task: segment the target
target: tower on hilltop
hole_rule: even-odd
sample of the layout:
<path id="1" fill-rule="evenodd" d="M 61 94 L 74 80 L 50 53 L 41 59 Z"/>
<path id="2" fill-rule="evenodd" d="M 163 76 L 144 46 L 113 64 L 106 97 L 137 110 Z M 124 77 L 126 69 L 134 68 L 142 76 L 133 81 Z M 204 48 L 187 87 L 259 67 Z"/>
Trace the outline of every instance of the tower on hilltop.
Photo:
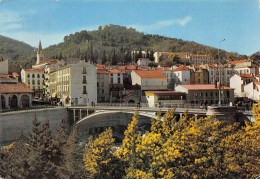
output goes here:
<path id="1" fill-rule="evenodd" d="M 37 60 L 36 64 L 38 64 L 44 62 L 44 55 L 42 49 L 41 41 L 39 41 L 39 45 L 37 53 Z"/>

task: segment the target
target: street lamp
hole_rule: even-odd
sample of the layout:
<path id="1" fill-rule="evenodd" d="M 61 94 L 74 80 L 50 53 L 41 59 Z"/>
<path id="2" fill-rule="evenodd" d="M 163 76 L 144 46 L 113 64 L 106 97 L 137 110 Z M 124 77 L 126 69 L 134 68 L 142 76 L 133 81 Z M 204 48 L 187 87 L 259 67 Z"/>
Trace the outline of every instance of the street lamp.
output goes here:
<path id="1" fill-rule="evenodd" d="M 219 67 L 219 106 L 221 106 L 221 76 L 220 63 L 221 65 L 220 60 L 220 52 L 219 54 L 220 44 L 221 42 L 225 41 L 225 39 L 221 39 L 223 40 L 219 41 L 218 51 L 218 55 Z"/>

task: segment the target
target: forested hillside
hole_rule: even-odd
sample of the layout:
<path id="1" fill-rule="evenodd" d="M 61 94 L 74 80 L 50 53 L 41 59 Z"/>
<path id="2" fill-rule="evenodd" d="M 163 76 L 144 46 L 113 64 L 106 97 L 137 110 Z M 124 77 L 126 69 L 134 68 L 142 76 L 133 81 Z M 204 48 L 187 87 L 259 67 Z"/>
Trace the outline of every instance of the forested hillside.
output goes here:
<path id="1" fill-rule="evenodd" d="M 45 56 L 48 58 L 79 58 L 96 62 L 98 58 L 101 59 L 102 63 L 109 62 L 116 64 L 119 62 L 127 63 L 131 60 L 130 55 L 131 51 L 137 50 L 150 51 L 158 51 L 177 52 L 199 54 L 207 54 L 212 56 L 217 57 L 217 49 L 203 45 L 197 43 L 174 38 L 170 38 L 157 35 L 144 34 L 139 32 L 132 28 L 127 28 L 122 26 L 112 25 L 107 25 L 102 27 L 100 26 L 98 30 L 90 31 L 85 31 L 77 32 L 64 37 L 64 42 L 57 45 L 50 46 L 44 50 Z M 238 54 L 226 52 L 221 50 L 221 56 L 229 58 L 235 58 L 239 56 Z"/>
<path id="2" fill-rule="evenodd" d="M 36 52 L 34 48 L 27 44 L 10 38 L 6 37 L 0 35 L 0 59 L 7 59 L 11 61 L 9 62 L 16 63 L 23 65 L 30 64 L 34 59 L 36 55 Z"/>

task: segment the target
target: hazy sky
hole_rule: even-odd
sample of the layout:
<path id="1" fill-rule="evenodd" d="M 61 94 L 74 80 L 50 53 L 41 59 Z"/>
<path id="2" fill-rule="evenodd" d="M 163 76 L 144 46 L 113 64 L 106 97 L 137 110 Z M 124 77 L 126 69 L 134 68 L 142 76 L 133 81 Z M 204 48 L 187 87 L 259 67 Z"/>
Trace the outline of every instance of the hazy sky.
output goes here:
<path id="1" fill-rule="evenodd" d="M 220 48 L 229 51 L 249 55 L 260 50 L 260 0 L 182 0 L 120 0 L 29 0 L 0 0 L 0 35 L 7 36 L 27 43 L 36 47 L 40 39 L 44 47 L 62 42 L 65 35 L 83 30 L 94 30 L 103 25 L 109 24 L 113 24 L 136 28 L 138 31 L 151 34 L 157 34 L 175 38 L 193 41 L 214 47 L 218 47 L 220 41 L 225 37 L 226 41 L 222 42 Z"/>

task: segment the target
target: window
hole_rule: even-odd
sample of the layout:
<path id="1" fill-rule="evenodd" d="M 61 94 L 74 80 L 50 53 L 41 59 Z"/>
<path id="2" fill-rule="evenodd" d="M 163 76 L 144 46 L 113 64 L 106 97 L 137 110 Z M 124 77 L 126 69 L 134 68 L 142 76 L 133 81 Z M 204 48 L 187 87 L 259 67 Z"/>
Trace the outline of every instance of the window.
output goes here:
<path id="1" fill-rule="evenodd" d="M 27 77 L 30 78 L 30 74 L 28 74 Z"/>
<path id="2" fill-rule="evenodd" d="M 83 86 L 83 94 L 87 94 L 86 86 Z"/>
<path id="3" fill-rule="evenodd" d="M 40 74 L 37 74 L 37 78 L 40 78 Z"/>
<path id="4" fill-rule="evenodd" d="M 99 82 L 97 82 L 97 87 L 99 87 Z"/>
<path id="5" fill-rule="evenodd" d="M 118 73 L 118 76 L 120 76 L 120 73 Z"/>
<path id="6" fill-rule="evenodd" d="M 36 75 L 32 74 L 32 78 L 36 77 L 34 76 Z"/>
<path id="7" fill-rule="evenodd" d="M 44 74 L 42 74 L 42 78 L 44 78 Z"/>
<path id="8" fill-rule="evenodd" d="M 211 98 L 213 96 L 213 92 L 211 92 Z"/>
<path id="9" fill-rule="evenodd" d="M 121 82 L 119 77 L 118 80 L 119 85 Z"/>
<path id="10" fill-rule="evenodd" d="M 35 81 L 33 79 L 32 82 L 33 86 L 35 83 Z"/>
<path id="11" fill-rule="evenodd" d="M 83 83 L 86 84 L 87 83 L 86 76 L 83 76 Z"/>
<path id="12" fill-rule="evenodd" d="M 203 93 L 201 91 L 200 96 L 203 97 Z"/>
<path id="13" fill-rule="evenodd" d="M 40 85 L 40 80 L 37 80 L 37 84 Z"/>
<path id="14" fill-rule="evenodd" d="M 87 73 L 86 68 L 87 67 L 83 67 L 83 69 L 82 73 L 85 74 Z"/>
<path id="15" fill-rule="evenodd" d="M 113 77 L 110 78 L 110 83 L 113 84 Z"/>

